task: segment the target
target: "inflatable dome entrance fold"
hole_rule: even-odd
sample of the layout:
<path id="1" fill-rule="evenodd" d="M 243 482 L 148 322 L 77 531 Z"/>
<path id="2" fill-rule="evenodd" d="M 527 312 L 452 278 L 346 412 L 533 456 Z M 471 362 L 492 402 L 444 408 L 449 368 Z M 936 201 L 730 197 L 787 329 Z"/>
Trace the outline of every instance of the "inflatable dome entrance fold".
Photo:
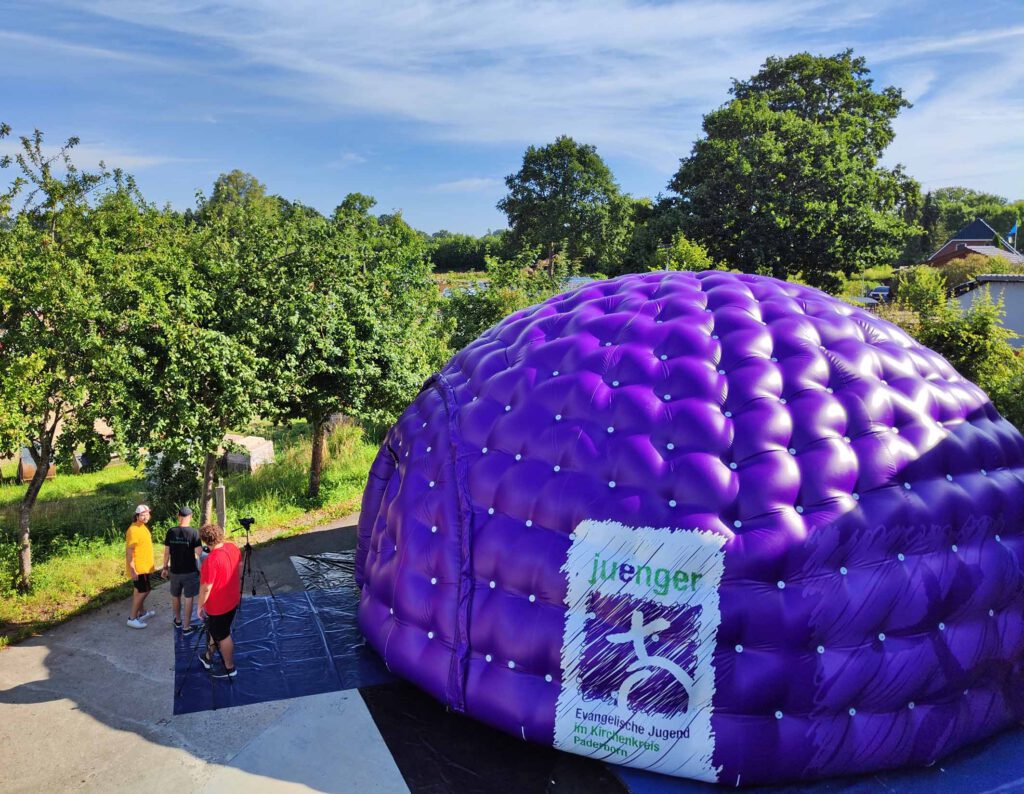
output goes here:
<path id="1" fill-rule="evenodd" d="M 1024 439 L 995 409 L 984 393 L 894 325 L 810 288 L 751 275 L 660 272 L 592 283 L 512 315 L 453 357 L 391 428 L 372 468 L 363 500 L 357 555 L 361 629 L 389 667 L 450 707 L 526 740 L 616 763 L 731 785 L 801 780 L 928 763 L 1024 719 Z"/>

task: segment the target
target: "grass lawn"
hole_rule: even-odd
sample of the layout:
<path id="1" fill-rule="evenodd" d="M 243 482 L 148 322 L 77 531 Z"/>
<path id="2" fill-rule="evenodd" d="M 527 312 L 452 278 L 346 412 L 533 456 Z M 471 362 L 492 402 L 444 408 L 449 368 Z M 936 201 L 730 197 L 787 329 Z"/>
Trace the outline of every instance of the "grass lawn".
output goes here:
<path id="1" fill-rule="evenodd" d="M 145 499 L 145 483 L 139 470 L 122 463 L 92 474 L 74 475 L 59 472 L 57 479 L 45 482 L 32 515 L 33 589 L 25 595 L 16 591 L 18 506 L 25 486 L 0 485 L 0 648 L 27 637 L 74 614 L 126 597 L 131 591 L 124 573 L 123 533 L 130 522 L 134 506 Z M 310 446 L 305 426 L 295 424 L 286 428 L 255 427 L 249 430 L 275 439 L 276 461 L 251 475 L 232 475 L 225 478 L 228 506 L 228 528 L 236 527 L 240 515 L 256 518 L 257 540 L 277 529 L 291 535 L 356 510 L 377 447 L 366 441 L 360 428 L 346 424 L 330 436 L 320 499 L 312 504 L 305 496 Z M 154 545 L 159 545 L 162 531 L 174 518 L 157 516 L 154 525 Z"/>

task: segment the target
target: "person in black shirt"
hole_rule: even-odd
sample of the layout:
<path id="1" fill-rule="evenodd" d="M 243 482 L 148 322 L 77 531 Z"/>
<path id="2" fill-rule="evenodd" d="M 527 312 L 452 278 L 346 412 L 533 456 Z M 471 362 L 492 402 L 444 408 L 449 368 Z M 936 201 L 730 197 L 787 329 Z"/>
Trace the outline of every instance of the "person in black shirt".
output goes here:
<path id="1" fill-rule="evenodd" d="M 197 561 L 202 549 L 197 531 L 191 525 L 192 510 L 186 506 L 178 510 L 179 525 L 168 529 L 164 543 L 165 547 L 163 559 L 162 578 L 170 578 L 170 586 L 175 627 L 181 628 L 184 635 L 192 634 L 196 629 L 191 624 L 193 600 L 199 593 L 199 577 Z M 185 602 L 184 617 L 181 616 L 181 602 L 183 594 Z"/>

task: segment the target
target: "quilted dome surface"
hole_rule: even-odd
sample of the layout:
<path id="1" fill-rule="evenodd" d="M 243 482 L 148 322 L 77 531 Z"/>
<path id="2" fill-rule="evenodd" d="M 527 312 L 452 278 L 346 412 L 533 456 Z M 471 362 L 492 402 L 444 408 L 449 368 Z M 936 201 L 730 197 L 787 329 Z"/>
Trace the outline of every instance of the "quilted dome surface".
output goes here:
<path id="1" fill-rule="evenodd" d="M 983 392 L 895 326 L 811 288 L 751 275 L 659 272 L 592 283 L 510 316 L 452 358 L 391 428 L 370 473 L 360 520 L 357 556 L 361 629 L 390 667 L 448 705 L 526 740 L 618 763 L 732 785 L 815 778 L 906 765 L 924 765 L 1024 718 L 1024 438 L 999 415 Z"/>

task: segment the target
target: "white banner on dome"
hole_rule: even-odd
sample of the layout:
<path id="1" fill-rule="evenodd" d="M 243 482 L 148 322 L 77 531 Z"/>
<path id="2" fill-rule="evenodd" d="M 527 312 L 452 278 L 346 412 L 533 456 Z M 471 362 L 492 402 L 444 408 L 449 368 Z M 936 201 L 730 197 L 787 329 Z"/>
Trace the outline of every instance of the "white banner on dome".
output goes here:
<path id="1" fill-rule="evenodd" d="M 720 619 L 719 588 L 723 574 L 725 538 L 710 531 L 626 526 L 613 522 L 585 521 L 576 527 L 563 571 L 567 578 L 566 614 L 562 650 L 562 684 L 556 710 L 554 746 L 562 750 L 672 775 L 716 782 L 719 771 L 712 763 L 715 741 L 711 721 L 715 682 L 713 658 Z"/>

